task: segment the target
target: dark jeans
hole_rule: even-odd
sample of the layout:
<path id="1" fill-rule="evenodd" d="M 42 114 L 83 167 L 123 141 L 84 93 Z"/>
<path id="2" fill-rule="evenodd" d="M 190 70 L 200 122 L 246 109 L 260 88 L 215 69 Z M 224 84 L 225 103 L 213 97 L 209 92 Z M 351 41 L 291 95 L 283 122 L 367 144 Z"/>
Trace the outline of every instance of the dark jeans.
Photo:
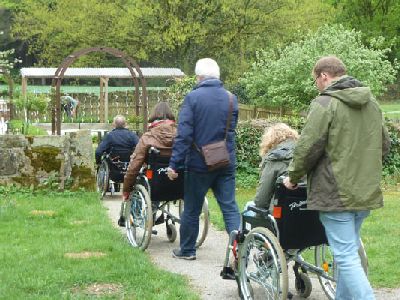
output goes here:
<path id="1" fill-rule="evenodd" d="M 184 192 L 185 190 L 184 201 L 184 211 L 181 219 L 180 234 L 180 246 L 182 254 L 187 255 L 192 255 L 196 254 L 195 244 L 199 233 L 199 219 L 204 201 L 204 198 L 210 187 L 216 198 L 222 212 L 225 224 L 226 230 L 229 233 L 234 230 L 238 230 L 240 223 L 240 213 L 235 198 L 235 171 L 227 169 L 222 169 L 213 172 L 205 173 L 189 171 L 185 173 Z"/>

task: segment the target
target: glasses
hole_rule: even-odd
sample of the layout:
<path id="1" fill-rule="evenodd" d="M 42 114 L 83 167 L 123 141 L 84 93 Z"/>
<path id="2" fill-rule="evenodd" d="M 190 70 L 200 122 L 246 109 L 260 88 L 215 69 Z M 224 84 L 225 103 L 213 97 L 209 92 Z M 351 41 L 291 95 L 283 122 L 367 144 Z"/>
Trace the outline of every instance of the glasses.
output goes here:
<path id="1" fill-rule="evenodd" d="M 322 75 L 320 74 L 316 77 L 315 78 L 313 81 L 313 86 L 317 85 L 316 84 L 317 79 Z"/>

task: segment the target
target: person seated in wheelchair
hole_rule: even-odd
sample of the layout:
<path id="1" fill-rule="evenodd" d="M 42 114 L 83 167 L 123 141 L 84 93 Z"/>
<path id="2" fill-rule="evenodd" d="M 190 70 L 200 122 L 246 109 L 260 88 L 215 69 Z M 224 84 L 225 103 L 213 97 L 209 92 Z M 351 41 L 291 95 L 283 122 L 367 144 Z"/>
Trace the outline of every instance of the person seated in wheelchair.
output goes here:
<path id="1" fill-rule="evenodd" d="M 149 118 L 149 122 L 148 131 L 142 135 L 136 147 L 134 152 L 131 156 L 128 168 L 124 178 L 123 185 L 122 201 L 121 206 L 120 217 L 118 221 L 119 226 L 125 226 L 124 210 L 125 203 L 129 198 L 130 192 L 132 192 L 134 186 L 138 175 L 147 158 L 149 149 L 153 147 L 157 148 L 160 152 L 160 156 L 167 157 L 171 156 L 173 140 L 176 134 L 176 130 L 175 117 L 167 102 L 159 102 L 154 108 Z"/>
<path id="2" fill-rule="evenodd" d="M 105 152 L 106 153 L 110 154 L 113 160 L 117 159 L 124 162 L 129 161 L 129 158 L 139 141 L 139 137 L 133 132 L 126 128 L 127 125 L 125 117 L 121 115 L 114 116 L 113 125 L 114 129 L 105 136 L 99 144 L 95 152 L 96 165 L 100 165 L 102 156 Z"/>
<path id="3" fill-rule="evenodd" d="M 276 182 L 279 177 L 287 173 L 287 169 L 292 157 L 296 142 L 299 137 L 298 132 L 284 123 L 278 123 L 266 128 L 262 137 L 259 150 L 259 153 L 262 159 L 260 166 L 260 179 L 257 187 L 256 194 L 253 200 L 246 203 L 245 210 L 250 206 L 254 206 L 271 211 L 271 201 L 275 192 Z"/>

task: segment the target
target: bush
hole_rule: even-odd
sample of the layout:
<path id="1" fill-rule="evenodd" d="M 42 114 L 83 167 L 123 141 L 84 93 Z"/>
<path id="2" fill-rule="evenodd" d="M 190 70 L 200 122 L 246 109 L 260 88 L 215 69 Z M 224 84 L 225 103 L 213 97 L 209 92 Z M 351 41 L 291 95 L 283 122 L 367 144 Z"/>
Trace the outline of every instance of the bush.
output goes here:
<path id="1" fill-rule="evenodd" d="M 283 122 L 296 129 L 300 134 L 305 122 L 305 118 L 301 117 L 290 117 L 287 116 L 279 118 L 272 118 L 265 120 L 260 119 L 258 120 L 239 122 L 236 132 L 237 162 L 237 185 L 244 188 L 253 187 L 257 184 L 259 177 L 259 166 L 261 159 L 258 153 L 259 149 L 259 145 L 264 129 L 273 124 L 279 122 Z M 383 165 L 383 176 L 385 181 L 392 182 L 398 182 L 400 175 L 400 125 L 386 119 L 386 125 L 388 129 L 391 140 L 391 147 L 390 152 Z"/>
<path id="2" fill-rule="evenodd" d="M 168 88 L 167 93 L 167 98 L 170 105 L 174 113 L 177 115 L 185 97 L 193 88 L 196 84 L 196 77 L 194 76 L 186 76 L 182 78 L 177 78 L 175 83 Z"/>
<path id="3" fill-rule="evenodd" d="M 387 84 L 394 82 L 398 66 L 396 62 L 393 67 L 386 57 L 390 49 L 379 49 L 380 39 L 376 39 L 375 48 L 364 46 L 361 40 L 361 33 L 353 30 L 348 30 L 340 25 L 324 25 L 317 32 L 308 34 L 303 41 L 293 43 L 285 48 L 275 51 L 260 51 L 257 55 L 257 60 L 253 65 L 251 71 L 245 74 L 241 81 L 246 86 L 246 90 L 253 103 L 262 106 L 281 106 L 295 110 L 300 110 L 308 106 L 309 102 L 319 93 L 313 84 L 311 71 L 316 61 L 322 56 L 335 55 L 342 59 L 348 69 L 348 74 L 358 79 L 370 88 L 377 97 L 384 92 Z"/>
<path id="4" fill-rule="evenodd" d="M 383 176 L 386 178 L 390 177 L 396 180 L 400 177 L 400 139 L 399 134 L 400 128 L 399 124 L 394 123 L 387 118 L 386 123 L 391 141 L 391 148 L 389 154 L 386 158 L 384 162 L 383 172 Z"/>

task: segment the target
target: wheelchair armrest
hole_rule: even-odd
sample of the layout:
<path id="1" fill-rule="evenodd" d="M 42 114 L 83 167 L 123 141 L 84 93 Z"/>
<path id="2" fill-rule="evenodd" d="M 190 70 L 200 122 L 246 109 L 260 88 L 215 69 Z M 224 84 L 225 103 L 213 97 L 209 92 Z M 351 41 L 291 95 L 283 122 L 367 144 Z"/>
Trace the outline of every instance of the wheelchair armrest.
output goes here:
<path id="1" fill-rule="evenodd" d="M 265 209 L 253 206 L 248 206 L 248 209 L 264 217 L 266 217 L 270 214 L 268 209 Z"/>

